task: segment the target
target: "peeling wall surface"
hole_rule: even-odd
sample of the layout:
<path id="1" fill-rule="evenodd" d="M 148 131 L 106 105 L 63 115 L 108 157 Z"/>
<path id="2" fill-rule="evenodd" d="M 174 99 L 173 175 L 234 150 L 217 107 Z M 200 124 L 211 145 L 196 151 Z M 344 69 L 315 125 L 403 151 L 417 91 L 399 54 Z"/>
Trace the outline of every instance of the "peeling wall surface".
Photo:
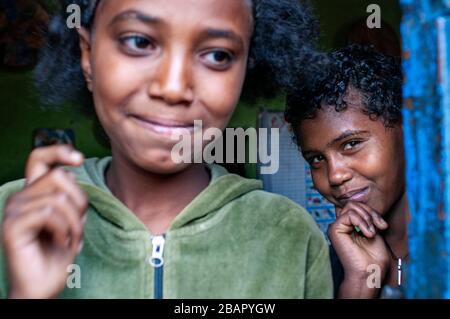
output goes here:
<path id="1" fill-rule="evenodd" d="M 403 46 L 403 65 L 405 80 L 403 91 L 404 101 L 404 122 L 407 165 L 407 176 L 408 198 L 411 211 L 411 222 L 409 228 L 410 262 L 408 266 L 406 279 L 407 285 L 406 297 L 411 298 L 450 298 L 450 278 L 449 274 L 450 264 L 450 224 L 449 220 L 450 204 L 450 83 L 449 45 L 450 27 L 450 1 L 422 0 L 402 0 L 403 19 L 401 27 Z"/>

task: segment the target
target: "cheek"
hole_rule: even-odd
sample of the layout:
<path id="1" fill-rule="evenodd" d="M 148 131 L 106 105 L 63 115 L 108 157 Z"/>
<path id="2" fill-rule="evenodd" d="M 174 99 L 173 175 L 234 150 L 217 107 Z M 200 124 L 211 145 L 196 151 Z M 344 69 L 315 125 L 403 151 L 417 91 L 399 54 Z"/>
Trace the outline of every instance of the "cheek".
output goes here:
<path id="1" fill-rule="evenodd" d="M 398 191 L 404 187 L 404 171 L 403 158 L 401 152 L 396 153 L 395 149 L 391 149 L 385 151 L 383 155 L 379 159 L 378 169 L 380 177 L 379 176 L 380 186 L 390 195 L 395 195 Z"/>
<path id="2" fill-rule="evenodd" d="M 240 97 L 245 76 L 245 64 L 225 72 L 216 72 L 212 73 L 211 71 L 201 72 L 198 73 L 196 81 L 196 88 L 200 103 L 204 107 L 203 111 L 207 113 L 208 122 L 208 126 L 212 127 L 216 127 L 221 129 L 225 128 L 235 109 Z"/>
<path id="3" fill-rule="evenodd" d="M 123 59 L 119 60 L 114 54 L 109 54 L 105 56 L 98 57 L 94 63 L 95 67 L 94 71 L 93 88 L 93 94 L 98 96 L 104 107 L 108 107 L 123 104 L 123 101 L 133 94 L 139 88 L 139 84 L 142 80 L 142 74 L 147 73 L 141 68 L 138 70 L 134 64 L 124 62 Z"/>
<path id="4" fill-rule="evenodd" d="M 328 180 L 325 167 L 320 169 L 316 170 L 311 170 L 311 174 L 314 185 L 314 186 L 319 192 L 319 193 L 330 201 L 332 196 L 331 195 L 331 191 Z"/>
<path id="5" fill-rule="evenodd" d="M 375 147 L 373 147 L 361 155 L 356 164 L 358 167 L 354 170 L 360 173 L 363 177 L 373 182 L 384 197 L 388 197 L 392 195 L 401 182 L 401 178 L 398 177 L 402 174 L 400 165 L 397 166 L 399 159 L 393 152 L 392 146 L 388 143 L 380 143 Z"/>
<path id="6" fill-rule="evenodd" d="M 377 179 L 384 176 L 386 172 L 385 167 L 388 164 L 387 159 L 383 154 L 382 150 L 378 149 L 374 150 L 369 150 L 365 152 L 362 152 L 358 158 L 354 163 L 355 171 L 359 172 L 365 177 L 369 179 Z"/>

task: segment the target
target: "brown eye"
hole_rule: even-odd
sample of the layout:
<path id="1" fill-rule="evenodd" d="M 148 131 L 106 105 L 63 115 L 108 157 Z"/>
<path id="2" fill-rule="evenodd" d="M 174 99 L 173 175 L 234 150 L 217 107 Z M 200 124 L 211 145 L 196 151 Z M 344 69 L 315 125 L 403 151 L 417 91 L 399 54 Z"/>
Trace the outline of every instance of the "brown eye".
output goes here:
<path id="1" fill-rule="evenodd" d="M 353 141 L 349 141 L 348 143 L 345 143 L 343 149 L 346 150 L 350 150 L 357 146 L 357 145 L 361 143 L 361 141 L 356 141 L 357 140 Z"/>
<path id="2" fill-rule="evenodd" d="M 319 155 L 320 156 L 316 156 L 311 159 L 311 163 L 314 164 L 320 163 L 324 159 L 323 156 Z"/>
<path id="3" fill-rule="evenodd" d="M 122 37 L 119 42 L 123 45 L 127 52 L 132 53 L 130 54 L 142 55 L 146 54 L 151 53 L 151 51 L 155 49 L 155 45 L 154 44 L 151 40 L 146 37 L 137 35 L 133 35 L 129 36 Z"/>
<path id="4" fill-rule="evenodd" d="M 202 55 L 202 59 L 206 62 L 206 64 L 214 68 L 225 69 L 232 62 L 233 58 L 232 54 L 222 50 L 215 50 L 206 53 Z"/>
<path id="5" fill-rule="evenodd" d="M 230 58 L 228 54 L 226 52 L 218 51 L 212 53 L 212 59 L 214 62 L 221 63 L 228 62 Z"/>
<path id="6" fill-rule="evenodd" d="M 322 163 L 325 159 L 325 157 L 321 155 L 315 155 L 317 156 L 312 156 L 308 158 L 306 158 L 306 160 L 309 164 L 311 168 L 312 169 L 319 168 Z"/>

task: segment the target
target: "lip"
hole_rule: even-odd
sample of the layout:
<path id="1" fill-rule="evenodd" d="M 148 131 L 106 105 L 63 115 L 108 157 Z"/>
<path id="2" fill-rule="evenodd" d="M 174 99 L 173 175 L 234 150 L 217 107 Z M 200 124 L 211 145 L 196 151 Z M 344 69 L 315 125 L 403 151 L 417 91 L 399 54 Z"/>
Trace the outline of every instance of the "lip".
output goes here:
<path id="1" fill-rule="evenodd" d="M 370 189 L 367 185 L 367 187 L 355 189 L 347 192 L 337 197 L 337 199 L 340 203 L 344 204 L 350 201 L 364 202 L 368 199 L 369 191 L 370 193 Z"/>
<path id="2" fill-rule="evenodd" d="M 167 137 L 175 136 L 178 137 L 183 134 L 192 134 L 196 129 L 193 123 L 182 122 L 180 121 L 168 119 L 152 118 L 147 117 L 133 114 L 129 116 L 139 125 L 145 129 L 149 130 L 159 135 Z"/>

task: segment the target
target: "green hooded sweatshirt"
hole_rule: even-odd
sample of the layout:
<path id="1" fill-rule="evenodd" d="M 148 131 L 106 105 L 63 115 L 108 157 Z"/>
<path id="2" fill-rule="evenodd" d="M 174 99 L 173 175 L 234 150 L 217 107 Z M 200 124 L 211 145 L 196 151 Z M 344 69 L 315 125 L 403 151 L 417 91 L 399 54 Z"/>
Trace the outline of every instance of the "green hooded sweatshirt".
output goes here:
<path id="1" fill-rule="evenodd" d="M 284 197 L 262 191 L 260 181 L 245 179 L 237 175 L 230 174 L 222 167 L 215 165 L 208 166 L 211 174 L 210 184 L 177 216 L 164 236 L 152 236 L 141 221 L 111 193 L 105 183 L 104 173 L 112 158 L 88 159 L 81 168 L 70 168 L 76 175 L 79 184 L 89 197 L 89 205 L 84 233 L 84 247 L 73 262 L 76 266 L 68 269 L 68 284 L 61 294 L 61 298 L 249 298 L 332 298 L 333 288 L 327 243 L 323 235 L 309 214 L 301 207 Z M 6 199 L 24 186 L 24 179 L 6 184 L 0 188 L 0 217 L 2 217 Z M 0 245 L 0 297 L 6 298 L 8 289 L 8 284 L 3 250 Z"/>

